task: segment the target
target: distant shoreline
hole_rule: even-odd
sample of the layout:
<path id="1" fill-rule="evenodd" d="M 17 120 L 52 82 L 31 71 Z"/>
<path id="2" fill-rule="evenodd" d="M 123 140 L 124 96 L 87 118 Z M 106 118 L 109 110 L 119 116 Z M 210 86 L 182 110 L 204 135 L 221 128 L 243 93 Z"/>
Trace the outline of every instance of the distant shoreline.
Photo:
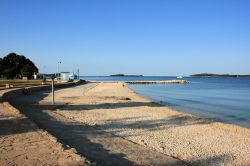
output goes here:
<path id="1" fill-rule="evenodd" d="M 189 75 L 192 77 L 237 77 L 235 78 L 240 77 L 242 77 L 247 78 L 245 77 L 250 77 L 250 75 L 243 75 L 229 74 L 217 74 L 205 73 L 202 73 L 198 74 Z"/>

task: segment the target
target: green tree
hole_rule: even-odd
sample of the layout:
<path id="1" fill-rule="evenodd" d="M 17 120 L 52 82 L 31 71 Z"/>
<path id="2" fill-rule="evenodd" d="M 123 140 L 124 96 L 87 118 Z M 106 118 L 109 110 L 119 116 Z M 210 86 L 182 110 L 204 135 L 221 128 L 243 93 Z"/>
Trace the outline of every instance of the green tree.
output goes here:
<path id="1" fill-rule="evenodd" d="M 34 69 L 32 68 L 34 67 L 28 64 L 25 65 L 25 66 L 21 68 L 21 72 L 20 70 L 22 76 L 25 77 L 31 78 L 33 74 Z"/>
<path id="2" fill-rule="evenodd" d="M 29 77 L 30 78 L 33 74 L 38 72 L 38 69 L 33 62 L 28 59 L 24 56 L 20 55 L 18 55 L 15 53 L 11 53 L 1 59 L 0 62 L 0 77 L 13 78 L 17 77 L 18 78 L 25 77 Z"/>

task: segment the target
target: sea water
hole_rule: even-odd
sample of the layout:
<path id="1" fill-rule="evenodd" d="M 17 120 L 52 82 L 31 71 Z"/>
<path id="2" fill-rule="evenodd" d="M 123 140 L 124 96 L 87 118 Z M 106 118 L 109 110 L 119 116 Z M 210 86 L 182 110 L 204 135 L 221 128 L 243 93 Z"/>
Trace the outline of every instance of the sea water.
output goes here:
<path id="1" fill-rule="evenodd" d="M 235 124 L 250 128 L 250 78 L 207 78 L 187 77 L 182 78 L 191 82 L 188 84 L 161 84 L 129 85 L 130 88 L 142 96 L 149 98 L 155 101 L 166 105 L 179 111 L 188 113 L 202 117 Z M 82 77 L 87 80 L 108 81 L 134 81 L 157 80 L 167 80 L 176 79 L 176 77 Z"/>

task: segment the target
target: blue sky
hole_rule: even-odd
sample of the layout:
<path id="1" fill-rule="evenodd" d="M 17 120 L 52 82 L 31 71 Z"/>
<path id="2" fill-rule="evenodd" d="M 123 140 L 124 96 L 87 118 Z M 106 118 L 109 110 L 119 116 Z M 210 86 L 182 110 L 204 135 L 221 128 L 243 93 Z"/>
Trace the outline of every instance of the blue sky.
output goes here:
<path id="1" fill-rule="evenodd" d="M 204 72 L 219 73 L 229 73 L 250 74 L 250 0 L 125 0 L 21 0 L 0 0 L 0 57 L 4 56 L 10 52 L 15 52 L 31 59 L 39 68 L 41 72 L 57 72 L 57 62 L 61 60 L 60 71 L 76 71 L 79 67 L 81 75 L 108 75 L 118 73 L 152 75 L 187 75 Z"/>

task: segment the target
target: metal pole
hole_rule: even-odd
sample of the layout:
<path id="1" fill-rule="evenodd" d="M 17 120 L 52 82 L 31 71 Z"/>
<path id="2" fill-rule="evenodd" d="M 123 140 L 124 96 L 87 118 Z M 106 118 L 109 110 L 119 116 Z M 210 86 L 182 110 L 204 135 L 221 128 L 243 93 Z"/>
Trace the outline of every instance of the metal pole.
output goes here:
<path id="1" fill-rule="evenodd" d="M 57 71 L 57 79 L 60 79 L 59 68 L 60 63 L 61 65 L 61 61 L 58 62 Z"/>
<path id="2" fill-rule="evenodd" d="M 52 78 L 52 105 L 54 105 L 54 78 Z"/>
<path id="3" fill-rule="evenodd" d="M 80 80 L 79 75 L 79 69 L 77 70 L 78 74 L 78 80 Z"/>
<path id="4" fill-rule="evenodd" d="M 45 80 L 45 68 L 46 66 L 44 64 L 43 69 L 43 80 Z"/>

